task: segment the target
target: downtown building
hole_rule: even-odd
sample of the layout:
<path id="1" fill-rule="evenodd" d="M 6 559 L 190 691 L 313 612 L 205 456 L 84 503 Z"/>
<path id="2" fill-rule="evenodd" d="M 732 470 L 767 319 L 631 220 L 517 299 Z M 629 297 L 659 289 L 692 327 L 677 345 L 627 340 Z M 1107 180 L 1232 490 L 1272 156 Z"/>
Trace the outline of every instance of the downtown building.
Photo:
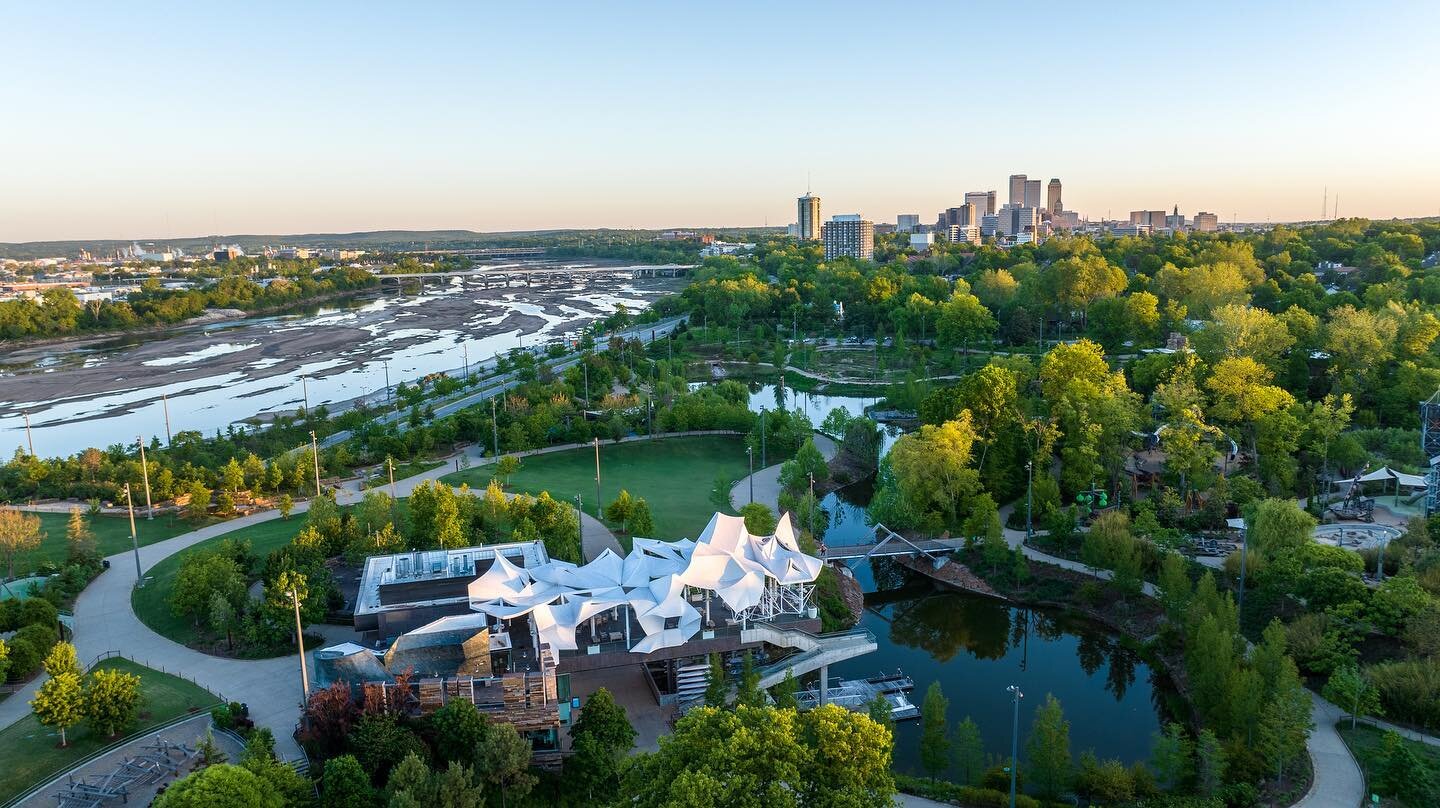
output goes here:
<path id="1" fill-rule="evenodd" d="M 796 236 L 802 240 L 818 240 L 821 236 L 821 198 L 808 193 L 804 196 L 797 199 L 797 227 Z"/>
<path id="2" fill-rule="evenodd" d="M 867 261 L 872 260 L 874 249 L 874 227 L 873 222 L 863 219 L 860 214 L 845 214 L 835 216 L 822 226 L 822 237 L 824 249 L 824 259 L 829 260 L 844 257 Z"/>

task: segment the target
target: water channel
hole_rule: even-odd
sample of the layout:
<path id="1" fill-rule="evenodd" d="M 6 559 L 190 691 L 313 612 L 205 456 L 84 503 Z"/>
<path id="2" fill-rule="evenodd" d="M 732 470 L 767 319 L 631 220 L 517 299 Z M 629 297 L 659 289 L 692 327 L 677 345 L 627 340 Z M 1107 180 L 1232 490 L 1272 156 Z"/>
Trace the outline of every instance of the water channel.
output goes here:
<path id="1" fill-rule="evenodd" d="M 1070 723 L 1071 750 L 1077 755 L 1090 748 L 1101 758 L 1117 758 L 1128 764 L 1149 758 L 1153 733 L 1159 730 L 1167 701 L 1173 692 L 1163 676 L 1107 631 L 1088 622 L 1053 611 L 1017 608 L 996 601 L 938 589 L 928 581 L 907 580 L 904 571 L 884 560 L 854 563 L 853 569 L 866 594 L 866 610 L 859 624 L 877 636 L 878 652 L 831 667 L 831 677 L 862 678 L 901 669 L 916 682 L 912 698 L 918 706 L 931 682 L 939 682 L 950 702 L 949 717 L 952 726 L 968 715 L 978 724 L 988 755 L 1009 755 L 1012 707 L 1006 687 L 1015 683 L 1025 695 L 1019 713 L 1022 751 L 1035 708 L 1049 692 L 1059 699 Z M 865 520 L 872 489 L 867 479 L 826 495 L 821 504 L 831 517 L 823 540 L 829 547 L 867 543 L 873 540 Z M 752 409 L 801 408 L 817 426 L 835 406 L 857 416 L 876 399 L 801 392 L 771 384 L 750 384 Z M 912 720 L 897 725 L 895 764 L 898 771 L 921 775 L 918 750 L 921 723 Z M 881 450 L 887 452 L 901 433 L 887 428 Z"/>

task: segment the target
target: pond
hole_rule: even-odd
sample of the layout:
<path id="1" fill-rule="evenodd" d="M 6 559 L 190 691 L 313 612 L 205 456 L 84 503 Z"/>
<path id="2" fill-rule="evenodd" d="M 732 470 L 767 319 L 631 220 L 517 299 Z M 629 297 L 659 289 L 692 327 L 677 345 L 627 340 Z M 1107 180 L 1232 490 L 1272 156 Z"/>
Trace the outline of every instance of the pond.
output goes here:
<path id="1" fill-rule="evenodd" d="M 909 579 L 903 570 L 884 560 L 852 564 L 856 578 L 867 593 L 861 625 L 877 636 L 878 652 L 831 667 L 831 678 L 863 678 L 899 668 L 916 682 L 912 700 L 919 706 L 930 683 L 937 681 L 950 701 L 948 717 L 952 727 L 968 715 L 979 725 L 987 755 L 1009 755 L 1012 709 L 1006 687 L 1015 684 L 1025 693 L 1020 712 L 1020 742 L 1023 747 L 1035 709 L 1051 693 L 1059 699 L 1070 723 L 1071 748 L 1076 756 L 1089 748 L 1102 758 L 1117 758 L 1128 764 L 1149 758 L 1153 734 L 1159 730 L 1167 701 L 1174 696 L 1168 681 L 1111 633 L 1088 622 L 1051 611 L 1017 608 L 993 600 L 937 589 L 931 582 Z M 874 480 L 864 480 L 825 495 L 820 506 L 830 515 L 823 541 L 829 546 L 864 544 L 874 540 L 866 519 Z M 801 408 L 817 426 L 835 406 L 857 416 L 877 398 L 808 393 L 773 384 L 751 385 L 751 409 Z M 920 721 L 908 721 L 896 727 L 895 770 L 919 775 Z M 881 452 L 887 452 L 902 432 L 886 427 Z"/>

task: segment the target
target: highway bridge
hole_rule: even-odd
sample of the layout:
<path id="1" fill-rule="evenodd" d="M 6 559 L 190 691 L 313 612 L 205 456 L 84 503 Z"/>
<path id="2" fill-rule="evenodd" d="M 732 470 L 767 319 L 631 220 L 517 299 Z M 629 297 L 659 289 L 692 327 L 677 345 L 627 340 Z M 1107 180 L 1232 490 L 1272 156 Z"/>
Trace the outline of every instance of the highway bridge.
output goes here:
<path id="1" fill-rule="evenodd" d="M 493 282 L 499 285 L 508 286 L 518 280 L 527 286 L 536 285 L 547 280 L 569 283 L 580 277 L 625 275 L 632 278 L 675 277 L 683 276 L 693 269 L 693 265 L 666 264 L 661 265 L 626 266 L 515 266 L 480 268 L 451 272 L 424 272 L 377 274 L 382 283 L 393 280 L 400 284 L 407 280 L 418 280 L 423 284 L 430 281 L 446 282 L 450 279 L 458 278 L 478 279 L 487 289 Z"/>

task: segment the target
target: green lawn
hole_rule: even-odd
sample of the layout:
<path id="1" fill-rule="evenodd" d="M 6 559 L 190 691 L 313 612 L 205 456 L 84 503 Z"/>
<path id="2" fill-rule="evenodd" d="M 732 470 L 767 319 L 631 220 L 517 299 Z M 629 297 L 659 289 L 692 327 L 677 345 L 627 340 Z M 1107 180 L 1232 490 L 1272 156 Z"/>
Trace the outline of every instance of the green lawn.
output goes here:
<path id="1" fill-rule="evenodd" d="M 656 539 L 696 538 L 717 509 L 711 495 L 718 475 L 730 481 L 741 479 L 749 472 L 744 443 L 740 437 L 700 436 L 618 444 L 601 441 L 600 448 L 602 502 L 609 503 L 622 488 L 647 500 L 654 518 Z M 581 494 L 586 512 L 595 515 L 595 456 L 592 447 L 523 458 L 521 470 L 513 477 L 507 490 L 532 494 L 548 491 L 555 499 L 573 503 L 575 494 Z M 466 483 L 482 492 L 492 477 L 493 467 L 488 465 L 448 475 L 442 479 L 454 485 Z"/>
<path id="2" fill-rule="evenodd" d="M 1382 730 L 1360 723 L 1352 731 L 1348 718 L 1339 723 L 1339 730 L 1343 738 L 1367 774 L 1374 769 L 1380 758 L 1383 740 L 1385 734 Z M 1416 756 L 1429 765 L 1431 772 L 1440 773 L 1440 748 L 1406 739 L 1404 743 Z M 1379 805 L 1384 806 L 1401 806 L 1406 804 L 1386 796 Z"/>
<path id="3" fill-rule="evenodd" d="M 20 555 L 16 561 L 16 575 L 22 576 L 44 561 L 63 563 L 67 554 L 67 528 L 69 516 L 63 513 L 38 513 L 44 537 L 37 551 Z M 199 522 L 188 521 L 173 515 L 158 514 L 154 520 L 145 520 L 142 509 L 137 509 L 136 522 L 136 535 L 140 546 L 152 544 L 195 529 L 218 520 Z M 124 516 L 87 516 L 91 529 L 95 534 L 99 551 L 102 556 L 108 556 L 131 548 L 129 520 Z"/>
<path id="4" fill-rule="evenodd" d="M 92 734 L 84 722 L 68 730 L 69 747 L 58 748 L 58 733 L 39 724 L 33 715 L 28 715 L 16 723 L 0 731 L 0 759 L 5 762 L 0 768 L 0 803 L 10 800 L 32 787 L 59 774 L 87 756 L 113 743 L 112 739 Z M 206 710 L 220 701 L 216 696 L 188 681 L 144 667 L 127 659 L 116 658 L 103 661 L 98 667 L 121 670 L 139 675 L 144 698 L 140 719 L 133 728 L 131 738 L 187 712 Z"/>
<path id="5" fill-rule="evenodd" d="M 132 591 L 132 605 L 137 616 L 151 629 L 176 642 L 188 644 L 197 639 L 197 631 L 188 619 L 174 615 L 169 605 L 169 596 L 182 561 L 186 555 L 212 549 L 225 539 L 250 540 L 254 554 L 262 559 L 272 551 L 290 542 L 306 523 L 302 514 L 286 520 L 276 519 L 207 540 L 168 557 L 146 571 L 147 585 Z"/>

